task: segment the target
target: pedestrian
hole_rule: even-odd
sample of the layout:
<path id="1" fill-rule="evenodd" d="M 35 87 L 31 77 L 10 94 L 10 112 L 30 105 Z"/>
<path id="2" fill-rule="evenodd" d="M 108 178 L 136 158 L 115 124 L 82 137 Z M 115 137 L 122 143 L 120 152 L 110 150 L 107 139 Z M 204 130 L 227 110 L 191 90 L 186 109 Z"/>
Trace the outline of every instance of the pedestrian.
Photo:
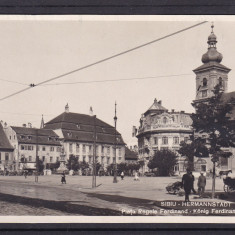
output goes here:
<path id="1" fill-rule="evenodd" d="M 193 180 L 190 174 L 190 170 L 188 169 L 187 169 L 187 173 L 183 175 L 182 179 L 182 183 L 185 193 L 185 202 L 189 202 L 189 195 L 191 191 L 192 187 L 192 182 Z"/>
<path id="2" fill-rule="evenodd" d="M 64 184 L 65 183 L 66 185 L 66 179 L 65 172 L 63 172 L 62 175 L 61 179 L 61 183 Z"/>
<path id="3" fill-rule="evenodd" d="M 27 177 L 27 171 L 24 171 L 24 176 L 26 180 Z"/>
<path id="4" fill-rule="evenodd" d="M 206 182 L 206 178 L 203 173 L 204 172 L 199 173 L 201 174 L 198 179 L 198 189 L 199 197 L 202 198 L 204 194 L 205 190 Z"/>
<path id="5" fill-rule="evenodd" d="M 194 188 L 194 184 L 195 178 L 193 174 L 192 175 L 192 171 L 191 170 L 190 175 L 192 178 L 192 185 L 191 190 L 192 190 L 195 195 L 196 193 L 196 192 Z"/>
<path id="6" fill-rule="evenodd" d="M 138 172 L 135 172 L 135 176 L 134 179 L 135 181 L 139 181 L 139 179 Z"/>
<path id="7" fill-rule="evenodd" d="M 124 172 L 121 172 L 121 180 L 125 179 L 124 178 Z"/>

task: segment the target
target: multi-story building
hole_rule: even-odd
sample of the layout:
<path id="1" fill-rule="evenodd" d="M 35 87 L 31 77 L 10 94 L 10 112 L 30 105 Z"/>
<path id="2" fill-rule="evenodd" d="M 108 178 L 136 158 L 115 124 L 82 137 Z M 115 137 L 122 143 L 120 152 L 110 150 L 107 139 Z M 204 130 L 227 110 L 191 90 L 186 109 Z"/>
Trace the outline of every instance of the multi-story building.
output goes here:
<path id="1" fill-rule="evenodd" d="M 56 117 L 50 121 L 46 123 L 44 128 L 49 129 L 53 129 L 59 137 L 62 142 L 64 159 L 68 161 L 70 154 L 75 156 L 81 161 L 85 161 L 92 165 L 93 158 L 93 154 L 94 138 L 96 135 L 96 158 L 99 163 L 101 163 L 104 169 L 110 164 L 115 163 L 115 150 L 116 152 L 116 163 L 125 162 L 125 144 L 120 133 L 116 131 L 116 146 L 115 143 L 115 128 L 97 118 L 95 118 L 91 112 L 90 115 L 69 112 L 69 108 L 68 103 L 65 107 L 65 112 Z"/>
<path id="2" fill-rule="evenodd" d="M 148 171 L 147 165 L 151 157 L 153 157 L 155 151 L 164 149 L 177 150 L 179 149 L 180 143 L 182 141 L 187 141 L 192 133 L 192 126 L 191 128 L 192 121 L 189 113 L 182 112 L 176 112 L 173 110 L 170 112 L 162 106 L 162 102 L 155 99 L 153 104 L 151 106 L 142 116 L 140 120 L 140 124 L 137 136 L 138 140 L 139 154 L 139 159 L 145 161 L 145 164 L 143 168 L 144 172 Z M 175 166 L 175 171 L 184 171 L 186 165 L 185 162 L 185 158 L 179 156 L 178 163 L 176 167 Z"/>
<path id="3" fill-rule="evenodd" d="M 14 162 L 15 160 L 13 155 L 14 149 L 12 145 L 10 143 L 3 129 L 3 125 L 2 127 L 3 122 L 1 120 L 0 127 L 0 170 L 6 171 L 6 170 L 10 171 L 15 170 L 15 166 Z M 3 124 L 6 125 L 6 124 L 7 123 Z"/>
<path id="4" fill-rule="evenodd" d="M 9 126 L 5 125 L 4 130 L 11 144 L 14 148 L 13 156 L 15 161 L 16 170 L 26 169 L 30 169 L 32 170 L 36 169 L 36 155 L 43 161 L 45 167 L 47 163 L 54 163 L 60 160 L 61 150 L 61 146 L 60 142 L 59 137 L 53 130 L 42 129 L 32 128 L 29 124 L 29 127 L 23 126 L 24 127 Z"/>

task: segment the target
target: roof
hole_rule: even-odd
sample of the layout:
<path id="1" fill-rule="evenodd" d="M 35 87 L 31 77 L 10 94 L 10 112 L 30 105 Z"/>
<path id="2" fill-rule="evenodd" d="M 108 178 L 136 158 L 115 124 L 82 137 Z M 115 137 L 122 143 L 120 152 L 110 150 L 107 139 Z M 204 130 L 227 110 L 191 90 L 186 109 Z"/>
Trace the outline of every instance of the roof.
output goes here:
<path id="1" fill-rule="evenodd" d="M 3 127 L 1 123 L 0 124 L 0 151 L 13 152 L 14 150 L 13 146 L 10 143 L 3 129 Z"/>
<path id="2" fill-rule="evenodd" d="M 39 129 L 35 128 L 21 127 L 11 126 L 12 129 L 16 132 L 17 138 L 19 143 L 30 144 L 50 145 L 53 145 L 60 146 L 59 136 L 52 130 L 48 129 Z"/>
<path id="3" fill-rule="evenodd" d="M 232 69 L 230 69 L 223 65 L 217 62 L 213 61 L 211 62 L 209 62 L 204 64 L 193 70 L 194 72 L 198 72 L 198 71 L 210 68 L 218 68 L 223 70 L 227 70 L 228 72 Z"/>
<path id="4" fill-rule="evenodd" d="M 55 118 L 45 124 L 45 128 L 50 129 L 56 130 L 57 129 L 61 129 L 64 137 L 64 141 L 73 141 L 80 142 L 78 141 L 90 142 L 94 142 L 94 116 L 84 114 L 65 112 Z M 114 144 L 115 142 L 115 128 L 108 124 L 97 118 L 96 119 L 96 124 L 97 142 L 101 143 Z M 117 144 L 125 144 L 119 132 L 116 132 L 117 138 Z"/>
<path id="5" fill-rule="evenodd" d="M 167 109 L 166 108 L 162 106 L 162 102 L 161 101 L 157 101 L 157 99 L 154 99 L 154 102 L 150 107 L 145 113 L 145 115 L 150 112 L 163 111 L 167 111 Z"/>
<path id="6" fill-rule="evenodd" d="M 137 160 L 138 158 L 138 154 L 135 152 L 126 147 L 125 148 L 125 160 Z"/>

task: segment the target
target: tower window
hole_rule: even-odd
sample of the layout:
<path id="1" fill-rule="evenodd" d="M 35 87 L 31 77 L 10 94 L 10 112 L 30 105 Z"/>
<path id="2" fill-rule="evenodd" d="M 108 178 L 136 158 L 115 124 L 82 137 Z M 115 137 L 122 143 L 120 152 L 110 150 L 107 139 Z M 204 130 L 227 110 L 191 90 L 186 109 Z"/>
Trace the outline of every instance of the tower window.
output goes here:
<path id="1" fill-rule="evenodd" d="M 203 78 L 203 86 L 207 86 L 207 79 L 205 78 Z"/>
<path id="2" fill-rule="evenodd" d="M 220 76 L 219 81 L 219 86 L 222 87 L 223 85 L 223 80 Z"/>
<path id="3" fill-rule="evenodd" d="M 202 97 L 204 97 L 202 98 L 207 97 L 207 90 L 203 90 L 202 93 Z"/>

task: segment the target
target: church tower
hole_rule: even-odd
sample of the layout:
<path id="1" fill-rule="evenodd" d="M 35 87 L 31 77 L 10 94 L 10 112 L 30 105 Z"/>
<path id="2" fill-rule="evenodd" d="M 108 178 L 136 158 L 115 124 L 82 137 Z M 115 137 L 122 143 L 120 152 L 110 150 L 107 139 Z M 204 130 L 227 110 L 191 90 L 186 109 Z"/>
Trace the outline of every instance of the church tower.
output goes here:
<path id="1" fill-rule="evenodd" d="M 194 103 L 202 102 L 207 100 L 209 98 L 214 95 L 213 91 L 214 87 L 218 84 L 220 85 L 224 92 L 227 92 L 228 72 L 229 74 L 230 69 L 225 66 L 221 64 L 221 62 L 223 58 L 222 54 L 218 52 L 216 47 L 217 39 L 217 38 L 213 31 L 214 25 L 213 27 L 213 23 L 211 27 L 212 30 L 210 35 L 209 35 L 207 43 L 208 43 L 208 50 L 202 57 L 202 59 L 203 65 L 202 65 L 194 70 L 193 71 L 196 75 L 196 97 L 194 101 Z"/>

